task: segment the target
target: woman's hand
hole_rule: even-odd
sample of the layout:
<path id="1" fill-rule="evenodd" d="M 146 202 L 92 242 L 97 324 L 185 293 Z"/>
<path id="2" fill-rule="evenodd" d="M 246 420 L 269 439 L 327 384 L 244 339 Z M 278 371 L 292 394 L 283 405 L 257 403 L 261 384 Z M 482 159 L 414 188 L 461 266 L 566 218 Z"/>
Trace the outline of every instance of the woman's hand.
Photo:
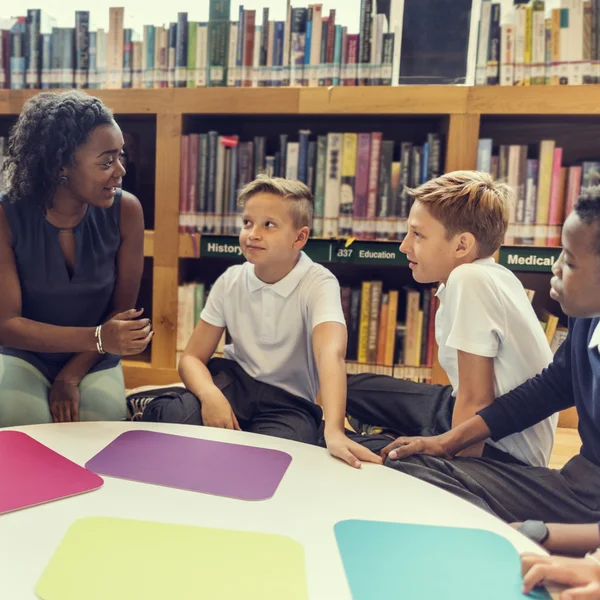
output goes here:
<path id="1" fill-rule="evenodd" d="M 79 422 L 79 414 L 80 394 L 79 387 L 74 383 L 61 379 L 57 379 L 52 386 L 49 395 L 49 406 L 52 417 L 54 423 Z"/>
<path id="2" fill-rule="evenodd" d="M 144 351 L 154 334 L 151 328 L 150 319 L 138 319 L 144 310 L 137 310 L 133 309 L 118 314 L 101 326 L 101 338 L 103 350 L 108 353 L 125 356 L 138 354 Z"/>

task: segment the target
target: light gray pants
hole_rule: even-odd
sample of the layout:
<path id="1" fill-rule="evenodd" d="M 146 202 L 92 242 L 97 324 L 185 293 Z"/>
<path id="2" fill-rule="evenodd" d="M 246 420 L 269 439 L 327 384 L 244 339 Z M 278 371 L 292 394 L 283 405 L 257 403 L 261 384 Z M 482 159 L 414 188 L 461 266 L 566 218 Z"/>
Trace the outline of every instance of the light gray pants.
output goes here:
<path id="1" fill-rule="evenodd" d="M 48 401 L 51 383 L 41 372 L 28 362 L 16 357 L 0 355 L 0 428 L 52 422 Z M 123 420 L 126 415 L 126 397 L 122 367 L 119 363 L 116 367 L 92 373 L 84 377 L 79 386 L 80 394 L 80 402 L 79 417 L 81 421 L 110 421 Z"/>

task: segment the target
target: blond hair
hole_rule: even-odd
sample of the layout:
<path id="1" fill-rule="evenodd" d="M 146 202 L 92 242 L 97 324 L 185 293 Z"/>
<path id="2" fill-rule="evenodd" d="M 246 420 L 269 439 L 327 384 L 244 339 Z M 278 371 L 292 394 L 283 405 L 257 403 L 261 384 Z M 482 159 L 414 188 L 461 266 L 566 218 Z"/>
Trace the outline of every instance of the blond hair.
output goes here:
<path id="1" fill-rule="evenodd" d="M 264 174 L 259 174 L 256 179 L 244 186 L 238 193 L 238 205 L 243 208 L 248 200 L 255 195 L 261 193 L 267 193 L 279 196 L 282 198 L 291 202 L 291 212 L 293 223 L 296 228 L 311 227 L 313 218 L 313 197 L 309 187 L 300 181 L 276 177 L 270 177 Z"/>
<path id="2" fill-rule="evenodd" d="M 494 181 L 487 173 L 476 171 L 454 171 L 429 181 L 417 188 L 408 190 L 415 200 L 426 206 L 431 215 L 445 226 L 448 238 L 460 233 L 469 232 L 474 236 L 478 246 L 480 258 L 490 256 L 502 245 L 508 225 L 510 203 L 514 201 L 514 192 L 508 185 Z"/>

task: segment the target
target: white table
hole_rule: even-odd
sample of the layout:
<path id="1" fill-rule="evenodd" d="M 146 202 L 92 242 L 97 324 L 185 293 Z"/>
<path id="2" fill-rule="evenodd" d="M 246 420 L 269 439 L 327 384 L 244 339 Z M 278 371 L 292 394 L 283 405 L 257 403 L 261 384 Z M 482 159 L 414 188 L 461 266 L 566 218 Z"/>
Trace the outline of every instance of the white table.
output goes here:
<path id="1" fill-rule="evenodd" d="M 145 429 L 186 436 L 282 450 L 290 454 L 293 460 L 273 498 L 266 501 L 250 502 L 230 499 L 104 477 L 105 484 L 97 491 L 0 516 L 0 600 L 31 600 L 35 598 L 34 586 L 71 523 L 86 516 L 107 516 L 230 529 L 277 533 L 298 540 L 305 549 L 308 588 L 311 600 L 345 600 L 351 597 L 333 531 L 335 522 L 348 519 L 358 519 L 479 528 L 497 533 L 508 539 L 518 551 L 541 551 L 538 547 L 506 524 L 478 508 L 440 489 L 382 466 L 365 465 L 358 471 L 331 457 L 326 450 L 290 441 L 247 433 L 192 426 L 146 423 L 91 423 L 38 425 L 16 428 L 81 465 L 123 432 L 134 429 Z"/>

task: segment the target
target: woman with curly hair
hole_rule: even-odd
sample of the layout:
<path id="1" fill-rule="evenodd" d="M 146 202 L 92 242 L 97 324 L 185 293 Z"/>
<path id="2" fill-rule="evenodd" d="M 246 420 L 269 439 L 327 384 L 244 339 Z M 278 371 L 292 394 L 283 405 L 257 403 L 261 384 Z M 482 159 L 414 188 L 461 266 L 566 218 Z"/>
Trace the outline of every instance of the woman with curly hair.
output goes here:
<path id="1" fill-rule="evenodd" d="M 143 214 L 139 199 L 121 189 L 123 136 L 111 113 L 99 99 L 74 91 L 58 94 L 42 92 L 27 102 L 11 134 L 5 168 L 5 188 L 0 197 L 0 280 L 4 285 L 0 301 L 0 427 L 40 423 L 124 419 L 126 412 L 125 390 L 120 356 L 141 353 L 153 337 L 150 323 L 135 307 L 143 266 Z"/>

